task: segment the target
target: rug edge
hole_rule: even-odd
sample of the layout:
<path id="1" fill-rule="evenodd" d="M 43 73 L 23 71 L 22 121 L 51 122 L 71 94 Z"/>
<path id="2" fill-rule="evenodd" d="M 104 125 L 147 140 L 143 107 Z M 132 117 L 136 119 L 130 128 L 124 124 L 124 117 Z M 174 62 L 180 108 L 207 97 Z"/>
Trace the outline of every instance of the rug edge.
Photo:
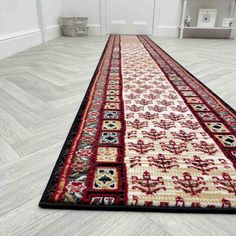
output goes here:
<path id="1" fill-rule="evenodd" d="M 86 103 L 87 98 L 89 95 L 90 88 L 92 87 L 94 80 L 97 74 L 98 70 L 103 58 L 108 46 L 110 39 L 112 35 L 110 34 L 107 40 L 104 48 L 101 54 L 100 58 L 98 62 L 95 70 L 92 76 L 90 81 L 83 99 L 81 103 L 78 111 L 73 121 L 70 129 L 63 144 L 62 148 L 54 166 L 49 178 L 46 186 L 44 190 L 41 198 L 39 202 L 39 206 L 41 207 L 41 203 L 45 203 L 50 204 L 52 203 L 46 201 L 46 196 L 48 191 L 53 177 L 58 167 L 59 163 L 63 157 L 64 152 L 65 152 L 68 145 L 68 142 L 70 138 L 72 132 L 75 127 L 76 124 L 79 117 L 83 112 L 83 107 Z"/>
<path id="2" fill-rule="evenodd" d="M 39 206 L 41 208 L 53 209 L 72 210 L 88 210 L 109 211 L 128 211 L 149 212 L 158 212 L 179 213 L 189 213 L 200 214 L 204 213 L 215 214 L 236 214 L 236 208 L 202 208 L 180 207 L 169 207 L 147 206 L 142 206 L 120 205 L 84 205 L 80 204 L 62 203 L 52 203 L 48 202 L 40 201 Z"/>

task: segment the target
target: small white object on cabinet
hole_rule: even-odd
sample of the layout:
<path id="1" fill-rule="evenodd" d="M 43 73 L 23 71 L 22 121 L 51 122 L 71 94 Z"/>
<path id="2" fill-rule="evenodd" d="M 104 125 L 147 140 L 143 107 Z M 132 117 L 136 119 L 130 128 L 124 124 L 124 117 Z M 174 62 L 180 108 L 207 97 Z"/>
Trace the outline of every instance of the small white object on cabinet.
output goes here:
<path id="1" fill-rule="evenodd" d="M 185 0 L 181 0 L 183 1 L 182 8 L 182 12 L 181 21 L 179 29 L 180 30 L 179 37 L 181 40 L 184 36 L 184 31 L 187 30 L 226 30 L 228 38 L 230 38 L 230 35 L 232 30 L 236 30 L 236 27 L 232 27 L 232 21 L 227 28 L 225 25 L 227 24 L 225 22 L 223 27 L 223 25 L 217 26 L 210 24 L 208 26 L 204 25 L 200 24 L 202 25 L 191 26 L 193 25 L 189 26 L 185 25 L 186 14 L 188 5 L 191 5 L 187 3 L 191 2 L 192 1 Z M 236 8 L 236 0 L 232 0 L 234 1 L 231 1 L 231 6 L 227 6 L 229 5 L 222 1 L 222 7 L 230 7 L 231 11 L 228 17 L 234 19 Z M 213 3 L 215 2 L 213 1 L 212 1 Z M 199 10 L 198 8 L 197 10 Z M 213 17 L 212 19 L 214 19 Z"/>
<path id="2" fill-rule="evenodd" d="M 207 28 L 211 28 L 215 27 L 216 17 L 217 13 L 217 9 L 201 9 L 199 10 L 198 21 L 198 27 Z"/>
<path id="3" fill-rule="evenodd" d="M 230 27 L 231 26 L 233 22 L 233 18 L 223 18 L 222 25 L 222 27 Z"/>

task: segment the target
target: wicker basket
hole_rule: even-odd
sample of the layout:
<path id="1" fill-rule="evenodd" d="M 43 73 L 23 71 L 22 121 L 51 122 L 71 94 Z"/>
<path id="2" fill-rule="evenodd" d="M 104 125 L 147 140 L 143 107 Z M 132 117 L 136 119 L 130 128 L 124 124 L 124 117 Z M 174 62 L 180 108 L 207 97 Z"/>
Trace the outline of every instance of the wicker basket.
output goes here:
<path id="1" fill-rule="evenodd" d="M 63 35 L 71 37 L 87 35 L 89 27 L 87 26 L 88 18 L 86 17 L 61 17 L 62 31 Z"/>
<path id="2" fill-rule="evenodd" d="M 61 17 L 60 20 L 61 18 L 61 22 L 62 26 L 67 27 L 74 27 L 75 25 L 75 21 L 74 17 Z"/>
<path id="3" fill-rule="evenodd" d="M 66 27 L 62 26 L 62 32 L 64 36 L 71 37 L 75 37 L 77 35 L 77 31 L 75 27 Z"/>

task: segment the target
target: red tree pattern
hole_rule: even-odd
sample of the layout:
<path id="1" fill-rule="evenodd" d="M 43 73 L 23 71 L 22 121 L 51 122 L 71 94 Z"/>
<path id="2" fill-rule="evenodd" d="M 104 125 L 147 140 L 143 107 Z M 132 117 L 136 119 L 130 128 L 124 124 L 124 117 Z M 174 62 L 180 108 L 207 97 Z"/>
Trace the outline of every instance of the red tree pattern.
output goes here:
<path id="1" fill-rule="evenodd" d="M 152 102 L 153 101 L 142 99 L 140 100 L 139 100 L 134 101 L 138 104 L 145 105 L 143 106 L 151 104 Z"/>
<path id="2" fill-rule="evenodd" d="M 132 89 L 132 93 L 133 92 L 137 94 L 141 94 L 145 92 L 145 90 L 141 89 L 137 88 L 139 89 Z"/>
<path id="3" fill-rule="evenodd" d="M 130 95 L 127 95 L 127 98 L 131 99 L 135 99 L 140 98 L 140 95 L 135 94 L 137 95 L 132 94 L 128 94 Z"/>
<path id="4" fill-rule="evenodd" d="M 144 96 L 145 98 L 153 100 L 158 98 L 161 96 L 157 94 L 144 94 Z"/>
<path id="5" fill-rule="evenodd" d="M 135 130 L 130 130 L 132 131 L 128 131 L 127 136 L 128 134 L 128 139 L 137 137 L 137 131 Z"/>
<path id="6" fill-rule="evenodd" d="M 161 95 L 159 94 L 161 94 L 165 91 L 157 89 L 156 89 L 152 90 L 149 91 L 152 93 Z"/>
<path id="7" fill-rule="evenodd" d="M 145 109 L 144 108 L 143 106 L 131 105 L 133 106 L 127 106 L 127 108 L 125 109 L 132 111 L 133 112 L 137 112 Z"/>
<path id="8" fill-rule="evenodd" d="M 170 139 L 169 143 L 167 143 L 161 142 L 160 144 L 162 148 L 163 151 L 165 151 L 165 150 L 175 154 L 177 155 L 180 154 L 185 151 L 188 151 L 187 146 L 187 145 L 188 144 L 184 143 L 177 144 L 175 141 L 171 140 Z"/>
<path id="9" fill-rule="evenodd" d="M 150 156 L 147 158 L 149 162 L 150 167 L 151 166 L 155 166 L 160 169 L 163 171 L 161 172 L 166 172 L 171 169 L 175 167 L 179 167 L 179 164 L 178 166 L 176 158 L 172 157 L 171 158 L 167 158 L 162 154 L 158 154 L 158 156 Z"/>
<path id="10" fill-rule="evenodd" d="M 156 105 L 154 106 L 148 106 L 148 109 L 151 111 L 161 112 L 166 110 L 167 108 L 164 106 L 160 106 Z"/>
<path id="11" fill-rule="evenodd" d="M 151 131 L 142 131 L 143 137 L 148 138 L 154 140 L 163 139 L 161 138 L 166 138 L 166 134 L 165 131 L 162 131 L 158 132 L 154 129 L 149 130 Z"/>
<path id="12" fill-rule="evenodd" d="M 169 114 L 164 114 L 164 117 L 167 119 L 169 119 L 173 121 L 177 121 L 183 119 L 184 118 L 183 114 L 176 114 L 172 112 Z"/>
<path id="13" fill-rule="evenodd" d="M 164 186 L 164 182 L 162 178 L 163 177 L 157 177 L 156 179 L 152 179 L 149 172 L 147 171 L 146 170 L 143 174 L 143 178 L 139 178 L 136 176 L 132 176 L 132 184 L 135 185 L 131 188 L 133 189 L 137 189 L 141 190 L 141 191 L 146 193 L 147 195 L 151 195 L 159 191 L 160 190 L 166 190 L 166 188 Z"/>
<path id="14" fill-rule="evenodd" d="M 175 103 L 173 101 L 169 101 L 164 99 L 165 100 L 160 101 L 159 103 L 164 106 L 169 106 Z"/>
<path id="15" fill-rule="evenodd" d="M 144 127 L 147 127 L 148 126 L 147 122 L 142 122 L 137 119 L 136 118 L 133 122 L 129 121 L 131 122 L 127 122 L 128 125 L 136 129 L 140 129 Z"/>
<path id="16" fill-rule="evenodd" d="M 225 190 L 230 193 L 234 193 L 232 194 L 236 195 L 236 180 L 233 180 L 229 174 L 227 173 L 222 173 L 222 178 L 223 176 L 222 180 L 221 178 L 216 176 L 212 177 L 213 181 L 216 186 L 217 189 L 221 190 Z"/>
<path id="17" fill-rule="evenodd" d="M 190 120 L 185 121 L 181 122 L 182 127 L 185 127 L 190 129 L 195 130 L 199 129 L 200 126 L 199 126 L 198 122 L 194 122 Z"/>
<path id="18" fill-rule="evenodd" d="M 207 171 L 208 173 L 209 171 L 217 169 L 218 168 L 214 166 L 215 164 L 213 159 L 206 159 L 204 160 L 199 157 L 195 155 L 194 154 L 193 159 L 184 159 L 187 165 L 188 164 L 189 164 L 188 168 L 193 168 L 201 171 L 203 175 L 208 175 Z"/>
<path id="19" fill-rule="evenodd" d="M 160 116 L 156 113 L 153 114 L 149 112 L 145 112 L 147 113 L 139 113 L 139 117 L 142 118 L 149 120 L 151 120 L 159 117 Z"/>
<path id="20" fill-rule="evenodd" d="M 178 96 L 173 94 L 168 94 L 170 95 L 165 95 L 165 97 L 169 99 L 175 100 L 179 97 Z"/>
<path id="21" fill-rule="evenodd" d="M 162 120 L 159 121 L 161 122 L 153 121 L 153 123 L 155 127 L 159 127 L 163 129 L 167 130 L 173 127 L 175 127 L 174 122 L 170 121 Z"/>
<path id="22" fill-rule="evenodd" d="M 186 131 L 181 130 L 177 133 L 178 132 L 172 132 L 171 134 L 177 139 L 179 139 L 186 142 L 189 141 L 194 140 L 192 139 L 196 139 L 196 134 L 192 132 L 188 133 L 184 132 Z"/>
<path id="23" fill-rule="evenodd" d="M 206 184 L 203 178 L 202 177 L 198 177 L 194 180 L 189 172 L 184 172 L 183 175 L 183 179 L 178 178 L 180 177 L 174 176 L 172 177 L 173 181 L 176 186 L 174 187 L 178 190 L 181 190 L 185 192 L 186 193 L 193 195 L 198 195 L 203 191 L 207 191 L 208 189 L 208 187 L 205 187 Z"/>
<path id="24" fill-rule="evenodd" d="M 208 144 L 207 142 L 203 141 L 199 142 L 201 143 L 192 143 L 192 144 L 195 149 L 195 151 L 200 151 L 206 153 L 210 155 L 215 154 L 217 151 L 217 149 L 216 149 L 214 144 Z"/>
<path id="25" fill-rule="evenodd" d="M 139 156 L 135 156 L 131 158 L 130 159 L 130 167 L 139 166 L 141 166 L 141 157 Z"/>
<path id="26" fill-rule="evenodd" d="M 177 111 L 183 113 L 187 112 L 188 109 L 186 107 L 178 105 L 179 106 L 173 106 L 171 107 L 173 111 Z"/>
<path id="27" fill-rule="evenodd" d="M 149 143 L 145 144 L 143 140 L 138 140 L 137 144 L 132 142 L 129 142 L 128 145 L 130 150 L 133 150 L 141 154 L 143 154 L 149 152 L 151 150 L 156 150 L 154 149 L 154 145 L 153 143 Z"/>

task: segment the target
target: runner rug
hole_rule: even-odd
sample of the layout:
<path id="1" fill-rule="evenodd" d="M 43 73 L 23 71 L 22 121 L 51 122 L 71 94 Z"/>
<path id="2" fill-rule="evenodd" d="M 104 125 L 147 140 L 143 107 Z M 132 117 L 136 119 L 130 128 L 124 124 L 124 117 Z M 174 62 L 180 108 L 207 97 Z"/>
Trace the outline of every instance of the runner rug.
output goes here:
<path id="1" fill-rule="evenodd" d="M 211 91 L 202 84 L 146 36 L 126 36 L 112 35 L 109 39 L 81 106 L 73 124 L 39 205 L 48 208 L 93 209 L 131 210 L 189 212 L 236 212 L 236 119 L 235 112 Z"/>

